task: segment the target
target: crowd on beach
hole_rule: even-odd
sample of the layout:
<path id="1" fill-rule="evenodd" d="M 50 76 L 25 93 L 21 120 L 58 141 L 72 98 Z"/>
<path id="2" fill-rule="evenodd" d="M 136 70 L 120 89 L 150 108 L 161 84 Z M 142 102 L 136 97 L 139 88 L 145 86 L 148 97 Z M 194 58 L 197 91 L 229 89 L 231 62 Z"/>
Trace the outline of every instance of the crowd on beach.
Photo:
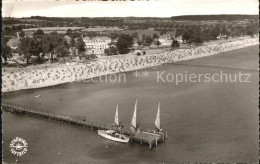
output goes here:
<path id="1" fill-rule="evenodd" d="M 56 85 L 58 84 L 76 81 L 82 79 L 86 79 L 96 77 L 103 75 L 122 72 L 134 70 L 159 65 L 166 63 L 170 63 L 195 58 L 212 55 L 219 53 L 249 46 L 259 44 L 258 38 L 250 38 L 252 39 L 247 39 L 228 42 L 219 44 L 215 44 L 186 49 L 180 49 L 172 50 L 161 53 L 151 55 L 147 54 L 142 56 L 128 56 L 121 58 L 112 58 L 100 60 L 95 61 L 87 64 L 83 64 L 83 63 L 71 66 L 65 65 L 60 65 L 56 67 L 48 67 L 37 69 L 32 69 L 29 71 L 19 70 L 11 72 L 2 72 L 2 92 L 6 92 L 24 89 L 35 88 Z"/>

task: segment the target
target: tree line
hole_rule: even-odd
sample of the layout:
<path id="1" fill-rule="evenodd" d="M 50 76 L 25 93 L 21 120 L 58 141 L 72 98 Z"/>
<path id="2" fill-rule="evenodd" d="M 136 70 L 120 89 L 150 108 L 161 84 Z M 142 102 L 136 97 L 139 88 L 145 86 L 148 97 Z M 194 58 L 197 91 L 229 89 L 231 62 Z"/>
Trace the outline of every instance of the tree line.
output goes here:
<path id="1" fill-rule="evenodd" d="M 72 37 L 70 43 L 67 42 L 67 41 L 62 34 L 58 34 L 57 32 L 54 32 L 47 34 L 44 33 L 43 30 L 38 29 L 37 31 L 33 33 L 33 37 L 25 37 L 23 33 L 24 32 L 20 32 L 20 38 L 17 50 L 19 53 L 23 55 L 27 62 L 28 65 L 32 56 L 36 57 L 37 61 L 37 63 L 40 63 L 44 61 L 46 55 L 49 55 L 50 57 L 51 62 L 53 62 L 55 57 L 68 57 L 70 53 L 69 49 L 72 49 L 72 54 L 77 48 L 79 56 L 82 56 L 86 50 L 85 48 L 85 44 L 81 36 L 76 39 Z M 7 46 L 7 42 L 3 37 L 1 38 L 5 41 L 2 41 L 2 56 L 5 61 L 12 56 L 11 47 Z M 69 35 L 73 36 L 73 33 Z"/>
<path id="2" fill-rule="evenodd" d="M 196 21 L 201 20 L 227 20 L 232 21 L 236 20 L 251 19 L 257 20 L 259 16 L 257 15 L 237 15 L 239 14 L 235 15 L 226 15 L 222 14 L 224 15 L 192 15 L 178 16 L 174 16 L 170 18 L 173 20 L 193 20 L 191 21 L 198 20 Z"/>
<path id="3" fill-rule="evenodd" d="M 74 32 L 70 29 L 68 29 L 66 34 L 71 38 L 70 42 L 67 42 L 63 35 L 56 32 L 46 34 L 40 29 L 33 33 L 33 37 L 26 37 L 23 31 L 19 33 L 20 38 L 20 42 L 17 51 L 21 54 L 23 54 L 28 64 L 32 56 L 36 57 L 38 64 L 44 61 L 46 55 L 50 55 L 50 59 L 53 63 L 55 57 L 68 57 L 71 52 L 73 56 L 78 55 L 80 59 L 85 56 L 86 47 L 82 37 L 85 36 L 93 37 L 102 35 L 94 32 L 88 32 L 84 35 L 78 32 Z M 200 26 L 191 26 L 186 29 L 181 29 L 176 31 L 176 36 L 182 36 L 183 43 L 194 44 L 201 44 L 208 41 L 220 38 L 226 38 L 239 36 L 248 35 L 252 36 L 258 33 L 258 25 L 252 25 L 244 27 L 240 26 L 231 26 L 217 25 L 215 26 L 206 27 Z M 157 32 L 152 35 L 142 35 L 140 39 L 137 32 L 131 34 L 117 33 L 111 33 L 108 35 L 113 41 L 109 44 L 109 48 L 105 49 L 105 53 L 108 55 L 124 54 L 129 53 L 132 49 L 135 40 L 139 47 L 141 46 L 149 46 L 153 43 L 158 46 L 161 45 Z M 2 56 L 5 61 L 12 56 L 12 52 L 10 47 L 6 44 L 8 40 L 2 37 Z M 179 42 L 172 37 L 172 42 L 171 46 L 175 48 L 180 46 Z"/>
<path id="4" fill-rule="evenodd" d="M 244 27 L 240 26 L 228 26 L 230 27 L 217 25 L 211 28 L 206 28 L 204 29 L 197 26 L 184 30 L 183 30 L 177 34 L 180 35 L 182 35 L 182 39 L 184 43 L 188 43 L 191 44 L 193 43 L 198 44 L 219 38 L 223 38 L 227 39 L 230 37 L 237 37 L 247 35 L 253 36 L 258 33 L 258 28 L 256 25 L 252 25 Z"/>

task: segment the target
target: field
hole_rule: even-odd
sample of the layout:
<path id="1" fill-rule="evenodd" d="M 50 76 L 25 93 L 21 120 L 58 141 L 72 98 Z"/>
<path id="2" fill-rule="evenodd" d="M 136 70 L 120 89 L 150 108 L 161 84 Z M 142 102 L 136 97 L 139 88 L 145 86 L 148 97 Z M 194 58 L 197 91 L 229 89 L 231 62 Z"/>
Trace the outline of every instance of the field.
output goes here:
<path id="1" fill-rule="evenodd" d="M 154 32 L 155 33 L 159 36 L 160 35 L 160 31 L 158 31 L 152 28 L 150 28 L 146 30 L 128 30 L 124 31 L 124 33 L 132 35 L 130 34 L 134 33 L 138 33 L 138 37 L 141 38 L 142 38 L 142 34 L 143 35 L 149 36 L 147 35 L 153 36 Z M 172 29 L 174 30 L 169 31 L 166 32 L 167 35 L 175 35 L 175 31 L 173 31 L 176 29 Z"/>
<path id="2" fill-rule="evenodd" d="M 44 31 L 67 31 L 69 29 L 73 30 L 77 30 L 84 29 L 84 27 L 38 27 L 40 28 L 35 28 L 23 29 L 23 31 L 34 31 L 38 29 L 40 29 Z"/>
<path id="3" fill-rule="evenodd" d="M 18 19 L 19 21 L 26 22 L 45 22 L 45 20 L 41 20 L 37 19 L 25 18 L 27 19 Z"/>
<path id="4" fill-rule="evenodd" d="M 84 29 L 84 31 L 88 31 L 88 32 L 92 31 L 93 32 L 108 31 L 122 31 L 123 29 L 116 27 L 90 27 L 86 29 Z"/>

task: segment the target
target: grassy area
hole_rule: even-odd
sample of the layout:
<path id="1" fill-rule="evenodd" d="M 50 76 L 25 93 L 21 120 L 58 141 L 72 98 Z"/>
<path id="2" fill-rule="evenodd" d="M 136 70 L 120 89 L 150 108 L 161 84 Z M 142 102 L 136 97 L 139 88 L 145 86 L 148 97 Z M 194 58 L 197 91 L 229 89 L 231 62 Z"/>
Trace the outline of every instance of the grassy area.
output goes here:
<path id="1" fill-rule="evenodd" d="M 82 31 L 87 31 L 91 32 L 89 31 L 93 32 L 108 31 L 122 31 L 123 29 L 116 27 L 107 27 L 109 28 L 105 27 L 90 27 L 85 29 Z"/>
<path id="2" fill-rule="evenodd" d="M 47 22 L 44 20 L 34 19 L 30 18 L 27 18 L 23 19 L 17 19 L 17 20 L 25 22 Z"/>
<path id="3" fill-rule="evenodd" d="M 36 28 L 22 29 L 25 31 L 31 31 L 35 30 L 40 29 L 44 31 L 57 31 L 55 30 L 62 31 L 67 31 L 69 29 L 74 30 L 78 30 L 86 28 L 84 27 L 38 27 L 40 28 Z"/>

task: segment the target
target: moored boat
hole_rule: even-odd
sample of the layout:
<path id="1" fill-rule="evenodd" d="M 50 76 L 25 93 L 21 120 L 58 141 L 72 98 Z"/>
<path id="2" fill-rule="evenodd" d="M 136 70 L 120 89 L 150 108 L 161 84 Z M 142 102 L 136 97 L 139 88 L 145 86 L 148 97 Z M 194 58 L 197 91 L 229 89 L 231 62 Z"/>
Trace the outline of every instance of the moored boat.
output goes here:
<path id="1" fill-rule="evenodd" d="M 124 143 L 128 143 L 129 141 L 129 137 L 128 137 L 125 135 L 119 133 L 113 130 L 98 130 L 98 135 L 99 135 L 107 139 L 109 139 L 115 141 Z M 122 126 L 123 128 L 123 126 L 119 124 L 118 111 L 118 104 L 117 104 L 115 116 L 115 121 L 114 125 L 120 129 Z"/>
<path id="2" fill-rule="evenodd" d="M 113 130 L 98 130 L 98 135 L 99 135 L 107 139 L 109 139 L 115 141 L 124 143 L 128 143 L 129 142 L 129 138 L 128 137 Z"/>
<path id="3" fill-rule="evenodd" d="M 115 126 L 119 129 L 120 129 L 125 126 L 122 124 L 120 124 L 118 116 L 118 103 L 116 109 L 114 124 L 112 125 Z"/>
<path id="4" fill-rule="evenodd" d="M 156 126 L 158 131 L 162 131 L 164 129 L 161 129 L 160 122 L 160 102 L 158 105 L 158 109 L 156 118 L 155 123 Z"/>
<path id="5" fill-rule="evenodd" d="M 135 106 L 134 113 L 132 118 L 130 130 L 133 132 L 136 132 L 137 130 L 136 116 L 137 108 L 137 101 L 136 99 Z"/>
<path id="6" fill-rule="evenodd" d="M 162 128 L 161 130 L 160 121 L 160 102 L 158 105 L 158 109 L 155 121 L 156 130 L 147 130 L 143 132 L 149 133 L 158 134 L 164 131 L 163 130 Z"/>

